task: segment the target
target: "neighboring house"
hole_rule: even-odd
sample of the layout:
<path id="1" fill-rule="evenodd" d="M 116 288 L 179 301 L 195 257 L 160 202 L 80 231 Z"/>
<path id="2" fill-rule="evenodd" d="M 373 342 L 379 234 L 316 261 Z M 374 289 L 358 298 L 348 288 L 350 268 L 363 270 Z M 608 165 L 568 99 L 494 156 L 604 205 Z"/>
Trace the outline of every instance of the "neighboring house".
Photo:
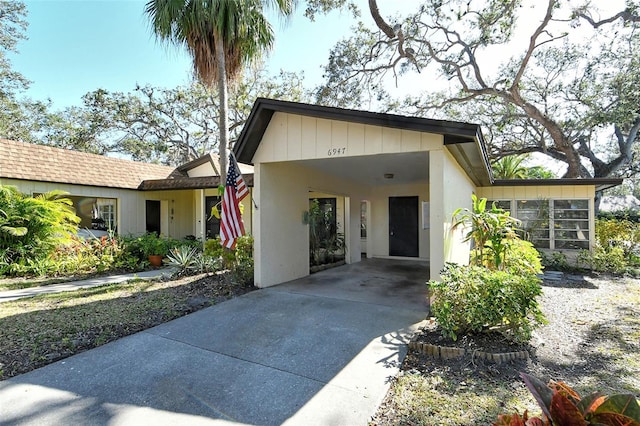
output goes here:
<path id="1" fill-rule="evenodd" d="M 219 177 L 214 165 L 215 157 L 208 155 L 177 168 L 138 162 L 40 145 L 30 144 L 0 139 L 0 184 L 16 186 L 23 193 L 35 195 L 55 190 L 64 190 L 73 202 L 76 213 L 81 219 L 80 227 L 90 230 L 113 230 L 122 235 L 138 235 L 148 231 L 175 238 L 213 236 L 219 232 L 219 222 L 210 216 L 211 208 L 218 200 Z M 245 197 L 244 218 L 247 230 L 251 231 L 251 197 Z M 252 186 L 252 167 L 239 164 L 248 185 Z"/>
<path id="2" fill-rule="evenodd" d="M 348 263 L 357 262 L 362 256 L 419 259 L 430 262 L 430 276 L 437 279 L 445 261 L 469 262 L 469 243 L 463 242 L 463 230 L 450 233 L 451 215 L 457 207 L 471 207 L 471 193 L 494 200 L 524 222 L 538 248 L 571 252 L 592 247 L 594 239 L 594 191 L 621 184 L 622 179 L 570 179 L 496 181 L 492 176 L 480 127 L 470 124 L 326 107 L 260 98 L 256 102 L 234 150 L 238 162 L 254 165 L 254 199 L 253 220 L 255 285 L 265 287 L 309 275 L 309 233 L 306 221 L 310 198 L 336 199 L 339 232 L 344 233 Z"/>

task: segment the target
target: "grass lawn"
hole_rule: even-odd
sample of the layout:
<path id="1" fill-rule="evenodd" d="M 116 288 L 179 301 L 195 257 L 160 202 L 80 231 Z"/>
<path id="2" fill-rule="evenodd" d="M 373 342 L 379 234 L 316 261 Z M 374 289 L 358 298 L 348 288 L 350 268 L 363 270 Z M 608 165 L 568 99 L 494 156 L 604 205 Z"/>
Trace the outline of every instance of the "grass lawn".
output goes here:
<path id="1" fill-rule="evenodd" d="M 9 302 L 0 303 L 0 380 L 26 372 L 66 357 L 171 320 L 251 290 L 231 283 L 223 277 L 216 275 L 200 275 L 173 280 L 146 281 L 140 280 L 76 291 L 45 295 Z"/>

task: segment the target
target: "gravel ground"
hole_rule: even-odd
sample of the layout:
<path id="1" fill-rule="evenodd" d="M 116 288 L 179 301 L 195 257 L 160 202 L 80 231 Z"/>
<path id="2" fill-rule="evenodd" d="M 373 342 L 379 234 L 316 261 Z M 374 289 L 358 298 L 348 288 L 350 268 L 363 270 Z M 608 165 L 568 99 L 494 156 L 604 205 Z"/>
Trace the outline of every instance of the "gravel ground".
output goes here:
<path id="1" fill-rule="evenodd" d="M 537 330 L 526 349 L 530 355 L 529 360 L 518 360 L 498 365 L 467 357 L 459 360 L 437 360 L 410 352 L 402 366 L 400 376 L 393 382 L 390 391 L 369 425 L 462 425 L 491 424 L 499 413 L 528 410 L 532 414 L 539 413 L 539 409 L 520 378 L 520 372 L 526 372 L 545 381 L 550 379 L 566 382 L 583 396 L 597 390 L 605 394 L 632 393 L 640 400 L 640 280 L 602 275 L 577 276 L 547 274 L 548 279 L 543 280 L 543 294 L 540 299 L 541 308 L 549 323 Z M 482 347 L 490 341 L 468 342 L 459 345 Z M 417 336 L 418 340 L 433 342 L 435 336 L 425 336 L 429 331 Z M 503 347 L 505 351 L 523 349 Z"/>

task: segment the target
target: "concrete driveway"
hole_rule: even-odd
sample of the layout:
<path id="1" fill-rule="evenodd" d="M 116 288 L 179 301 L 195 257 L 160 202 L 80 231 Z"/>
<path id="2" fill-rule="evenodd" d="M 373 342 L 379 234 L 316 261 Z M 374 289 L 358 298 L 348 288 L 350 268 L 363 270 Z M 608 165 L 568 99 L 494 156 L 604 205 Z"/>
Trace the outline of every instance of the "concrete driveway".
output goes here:
<path id="1" fill-rule="evenodd" d="M 0 424 L 44 424 L 175 425 L 179 424 L 334 425 L 365 425 L 381 401 L 405 353 L 405 342 L 428 312 L 425 299 L 428 265 L 420 262 L 388 260 L 367 260 L 356 264 L 339 267 L 268 289 L 259 290 L 0 383 Z"/>

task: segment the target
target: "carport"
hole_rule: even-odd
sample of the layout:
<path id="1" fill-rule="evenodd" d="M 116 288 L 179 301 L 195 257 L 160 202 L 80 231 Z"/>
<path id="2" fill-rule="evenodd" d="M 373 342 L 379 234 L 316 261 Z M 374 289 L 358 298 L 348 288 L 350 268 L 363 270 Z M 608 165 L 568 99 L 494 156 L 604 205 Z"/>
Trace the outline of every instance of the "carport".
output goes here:
<path id="1" fill-rule="evenodd" d="M 238 161 L 254 165 L 254 210 L 252 215 L 254 243 L 255 284 L 260 287 L 267 287 L 309 275 L 309 232 L 306 220 L 310 192 L 333 194 L 344 199 L 344 231 L 347 263 L 359 262 L 364 251 L 367 257 L 415 260 L 429 263 L 431 277 L 437 277 L 445 260 L 468 259 L 468 244 L 461 244 L 459 235 L 447 235 L 451 213 L 455 208 L 468 205 L 475 187 L 490 184 L 490 176 L 478 126 L 469 124 L 343 109 L 258 98 L 234 150 Z M 368 229 L 365 247 L 361 247 L 361 203 L 366 203 L 366 221 Z"/>

